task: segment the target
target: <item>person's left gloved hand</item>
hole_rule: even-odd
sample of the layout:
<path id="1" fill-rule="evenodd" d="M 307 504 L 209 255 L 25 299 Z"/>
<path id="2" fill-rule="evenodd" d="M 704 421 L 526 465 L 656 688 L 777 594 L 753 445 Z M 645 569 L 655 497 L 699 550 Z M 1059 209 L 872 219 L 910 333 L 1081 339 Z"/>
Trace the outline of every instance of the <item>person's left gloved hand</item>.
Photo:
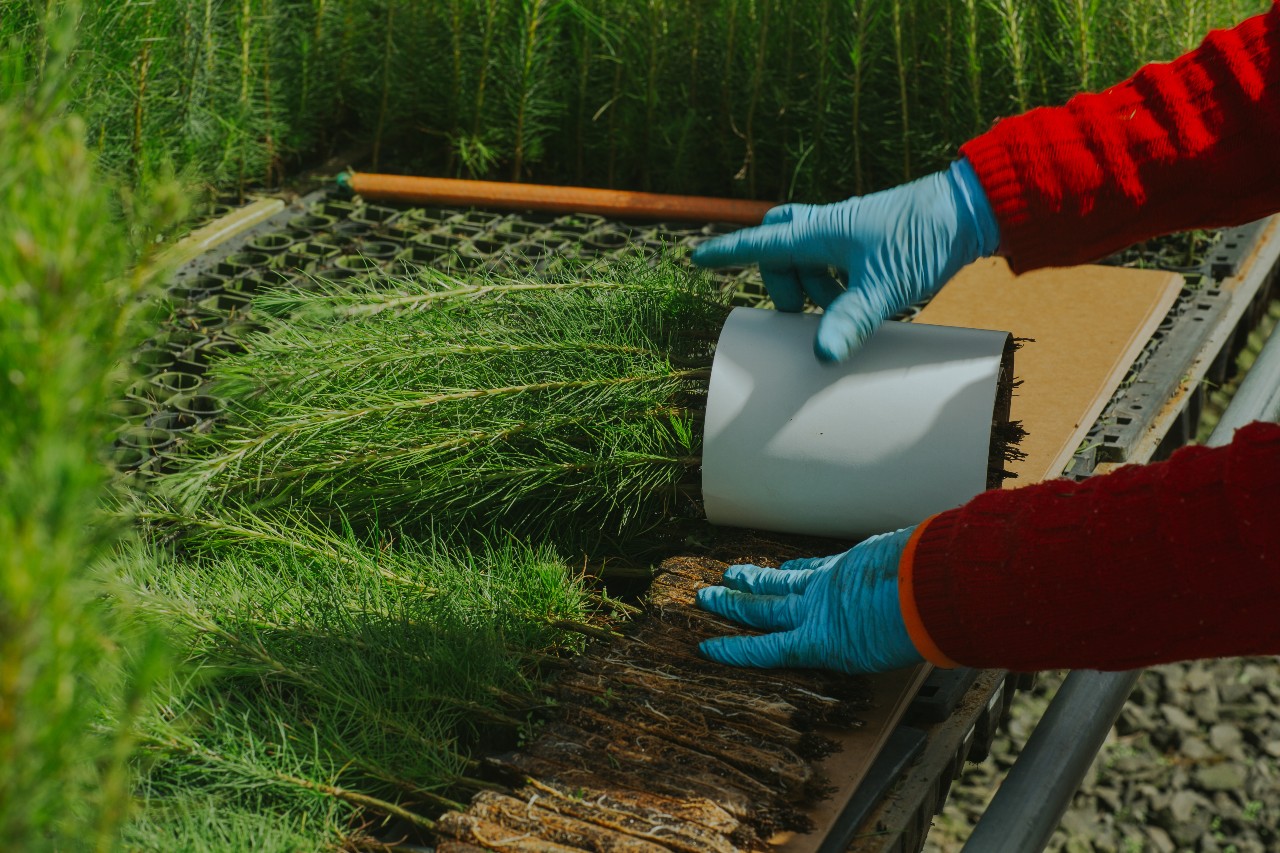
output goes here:
<path id="1" fill-rule="evenodd" d="M 997 251 L 1000 230 L 984 190 L 968 160 L 960 159 L 948 169 L 890 189 L 828 205 L 786 204 L 767 211 L 762 225 L 707 240 L 695 249 L 691 259 L 700 266 L 759 264 L 762 280 L 778 311 L 801 312 L 807 298 L 823 310 L 813 348 L 820 361 L 841 361 L 862 345 L 881 323 L 914 303 L 932 295 L 964 265 Z M 840 282 L 829 270 L 837 270 Z"/>
<path id="2" fill-rule="evenodd" d="M 700 607 L 757 629 L 774 632 L 765 635 L 716 637 L 702 642 L 698 648 L 705 657 L 725 664 L 770 668 L 797 667 L 833 669 L 849 673 L 881 672 L 923 662 L 908 634 L 899 603 L 897 566 L 914 527 L 870 538 L 846 552 L 831 557 L 793 560 L 776 569 L 745 565 L 732 566 L 724 574 L 724 585 L 700 589 L 696 598 Z"/>

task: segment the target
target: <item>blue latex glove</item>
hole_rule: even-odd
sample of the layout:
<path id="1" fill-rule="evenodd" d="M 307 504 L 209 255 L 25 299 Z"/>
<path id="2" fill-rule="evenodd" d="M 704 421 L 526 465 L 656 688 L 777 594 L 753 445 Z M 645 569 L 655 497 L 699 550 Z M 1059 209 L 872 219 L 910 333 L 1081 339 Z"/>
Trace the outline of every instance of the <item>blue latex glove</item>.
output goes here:
<path id="1" fill-rule="evenodd" d="M 824 310 L 814 349 L 820 361 L 841 361 L 862 344 L 883 321 L 934 293 L 964 265 L 995 252 L 999 243 L 998 225 L 984 191 L 967 159 L 960 159 L 948 169 L 892 189 L 827 205 L 787 204 L 769 210 L 760 225 L 706 241 L 693 250 L 692 261 L 702 266 L 759 264 L 763 281 L 778 311 L 799 312 L 807 297 Z"/>
<path id="2" fill-rule="evenodd" d="M 910 639 L 900 609 L 898 593 L 898 563 L 914 527 L 870 538 L 846 552 L 831 557 L 793 560 L 776 569 L 745 565 L 731 566 L 724 574 L 724 585 L 699 589 L 696 600 L 702 608 L 757 629 L 775 632 L 759 636 L 727 636 L 703 641 L 698 648 L 705 657 L 725 664 L 771 668 L 796 667 L 832 669 L 849 673 L 879 672 L 911 665 L 923 661 Z"/>

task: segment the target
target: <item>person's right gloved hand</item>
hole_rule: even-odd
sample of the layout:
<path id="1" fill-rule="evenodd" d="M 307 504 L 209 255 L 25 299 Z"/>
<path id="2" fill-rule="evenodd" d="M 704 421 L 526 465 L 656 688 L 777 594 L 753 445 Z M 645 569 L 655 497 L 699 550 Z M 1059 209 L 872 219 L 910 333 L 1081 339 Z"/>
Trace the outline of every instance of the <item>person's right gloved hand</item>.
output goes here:
<path id="1" fill-rule="evenodd" d="M 998 225 L 984 191 L 967 159 L 961 159 L 942 171 L 895 188 L 829 205 L 787 204 L 768 211 L 761 225 L 706 241 L 693 250 L 692 261 L 702 266 L 759 264 L 764 283 L 777 309 L 794 313 L 803 309 L 806 296 L 824 310 L 815 345 L 815 354 L 822 361 L 841 361 L 862 344 L 884 320 L 934 293 L 964 265 L 995 252 L 999 242 Z"/>
<path id="2" fill-rule="evenodd" d="M 723 575 L 723 585 L 699 589 L 696 601 L 701 608 L 769 633 L 757 636 L 725 636 L 702 641 L 698 650 L 709 659 L 731 665 L 769 668 L 798 667 L 832 669 L 848 673 L 880 672 L 923 662 L 908 632 L 899 601 L 898 566 L 915 526 L 870 538 L 844 553 L 829 557 L 787 561 L 778 569 L 746 565 L 731 566 Z"/>

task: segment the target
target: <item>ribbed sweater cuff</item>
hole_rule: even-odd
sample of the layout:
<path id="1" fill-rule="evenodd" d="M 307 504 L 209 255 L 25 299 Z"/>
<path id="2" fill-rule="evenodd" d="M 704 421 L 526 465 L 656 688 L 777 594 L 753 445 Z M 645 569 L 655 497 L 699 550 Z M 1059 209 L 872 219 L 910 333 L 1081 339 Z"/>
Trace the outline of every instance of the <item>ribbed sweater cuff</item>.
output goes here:
<path id="1" fill-rule="evenodd" d="M 906 544 L 899 562 L 898 576 L 899 605 L 908 635 L 917 652 L 927 661 L 938 667 L 952 668 L 960 666 L 940 649 L 922 619 L 917 604 L 915 585 L 916 576 L 915 569 L 919 543 L 933 522 L 939 516 L 934 516 L 918 525 Z"/>
<path id="2" fill-rule="evenodd" d="M 900 588 L 911 601 L 904 603 L 904 617 L 911 610 L 916 618 L 907 620 L 909 632 L 921 655 L 936 666 L 953 667 L 961 665 L 946 650 L 960 647 L 959 634 L 963 629 L 960 620 L 948 619 L 952 572 L 947 560 L 953 535 L 959 521 L 961 511 L 957 509 L 938 514 L 922 525 L 909 544 L 900 571 Z"/>
<path id="3" fill-rule="evenodd" d="M 1011 136 L 1018 138 L 1018 126 L 1026 121 L 1023 115 L 1001 120 L 992 130 L 973 139 L 961 146 L 959 154 L 968 159 L 984 190 L 999 227 L 1000 239 L 998 253 L 1006 257 L 1012 270 L 1018 274 L 1046 265 L 1037 258 L 1035 221 L 1027 202 L 1028 190 L 1005 142 Z"/>

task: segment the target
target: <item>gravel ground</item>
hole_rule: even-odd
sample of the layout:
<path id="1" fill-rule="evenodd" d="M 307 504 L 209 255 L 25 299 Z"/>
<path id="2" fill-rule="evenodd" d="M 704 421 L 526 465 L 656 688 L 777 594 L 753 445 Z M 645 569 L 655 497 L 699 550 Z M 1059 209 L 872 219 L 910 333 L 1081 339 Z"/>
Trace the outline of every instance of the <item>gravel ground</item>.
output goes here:
<path id="1" fill-rule="evenodd" d="M 1069 853 L 1176 853 L 1263 853 L 1280 850 L 1280 658 L 1244 658 L 1161 666 L 1144 673 L 1047 850 Z M 924 849 L 929 853 L 952 853 L 958 851 L 1061 682 L 1064 672 L 1041 673 L 1034 690 L 1018 694 L 1006 729 L 998 733 L 988 760 L 970 766 L 953 787 L 944 812 L 936 817 Z"/>

